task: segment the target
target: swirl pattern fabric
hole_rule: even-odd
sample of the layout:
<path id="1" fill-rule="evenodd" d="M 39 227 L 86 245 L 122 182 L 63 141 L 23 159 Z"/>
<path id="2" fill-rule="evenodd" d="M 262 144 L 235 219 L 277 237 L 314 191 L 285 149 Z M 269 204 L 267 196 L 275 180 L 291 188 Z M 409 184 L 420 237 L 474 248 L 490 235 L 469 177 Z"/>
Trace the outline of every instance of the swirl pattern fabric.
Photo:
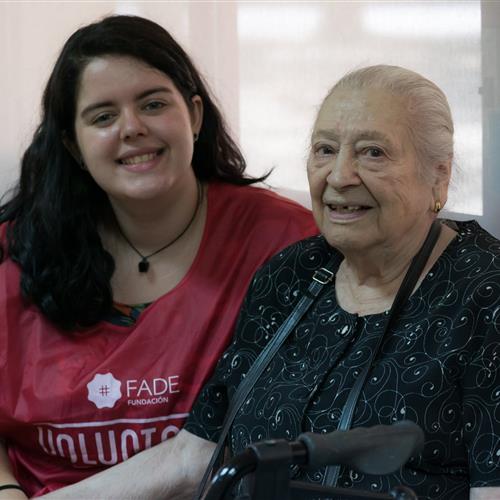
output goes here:
<path id="1" fill-rule="evenodd" d="M 422 427 L 427 437 L 423 453 L 413 458 L 397 473 L 386 476 L 368 476 L 343 468 L 337 485 L 347 488 L 358 488 L 383 492 L 398 484 L 404 484 L 414 489 L 420 499 L 447 500 L 468 500 L 470 487 L 500 486 L 500 417 L 498 403 L 500 399 L 500 242 L 473 222 L 457 223 L 459 234 L 449 245 L 409 300 L 384 343 L 359 399 L 353 419 L 353 427 L 391 423 L 408 418 Z M 388 312 L 361 317 L 344 311 L 337 303 L 334 285 L 330 286 L 314 305 L 275 357 L 252 391 L 236 418 L 230 434 L 231 453 L 240 453 L 249 443 L 271 438 L 293 439 L 303 431 L 330 432 L 336 429 L 349 392 L 384 329 Z M 222 357 L 213 377 L 200 394 L 186 425 L 187 430 L 206 439 L 217 440 L 227 403 L 252 363 L 307 288 L 314 270 L 324 265 L 334 251 L 320 235 L 298 243 L 281 252 L 255 276 L 241 312 L 234 341 Z M 297 474 L 297 479 L 320 483 L 325 469 Z"/>

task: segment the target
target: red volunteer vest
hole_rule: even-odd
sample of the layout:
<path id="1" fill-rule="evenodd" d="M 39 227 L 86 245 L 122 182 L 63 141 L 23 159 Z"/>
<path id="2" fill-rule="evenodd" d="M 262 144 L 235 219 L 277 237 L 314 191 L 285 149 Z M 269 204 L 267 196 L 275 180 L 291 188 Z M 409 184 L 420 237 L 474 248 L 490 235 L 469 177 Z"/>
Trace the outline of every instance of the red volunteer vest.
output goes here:
<path id="1" fill-rule="evenodd" d="M 253 273 L 273 254 L 293 242 L 318 232 L 308 210 L 267 190 L 216 183 L 209 185 L 207 221 L 199 251 L 188 273 L 174 289 L 157 300 L 144 311 L 133 326 L 117 326 L 103 321 L 78 336 L 65 334 L 43 317 L 35 306 L 24 303 L 19 290 L 20 273 L 16 264 L 7 258 L 0 266 L 0 435 L 6 440 L 15 475 L 29 495 L 39 495 L 78 481 L 175 435 L 182 426 L 200 389 L 212 372 L 218 359 L 230 340 L 240 306 Z M 5 225 L 0 234 L 4 241 Z"/>

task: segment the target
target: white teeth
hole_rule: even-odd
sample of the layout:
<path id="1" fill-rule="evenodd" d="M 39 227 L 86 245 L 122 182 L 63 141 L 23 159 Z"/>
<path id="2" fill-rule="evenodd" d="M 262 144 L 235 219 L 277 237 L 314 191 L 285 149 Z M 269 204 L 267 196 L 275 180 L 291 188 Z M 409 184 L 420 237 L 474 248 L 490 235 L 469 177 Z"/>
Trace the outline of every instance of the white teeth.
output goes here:
<path id="1" fill-rule="evenodd" d="M 330 205 L 330 208 L 338 212 L 354 212 L 362 209 L 364 207 L 360 206 L 336 206 Z"/>
<path id="2" fill-rule="evenodd" d="M 148 153 L 150 154 L 139 155 L 131 157 L 121 160 L 121 163 L 128 165 L 143 163 L 148 161 L 152 159 L 156 156 L 156 153 Z"/>

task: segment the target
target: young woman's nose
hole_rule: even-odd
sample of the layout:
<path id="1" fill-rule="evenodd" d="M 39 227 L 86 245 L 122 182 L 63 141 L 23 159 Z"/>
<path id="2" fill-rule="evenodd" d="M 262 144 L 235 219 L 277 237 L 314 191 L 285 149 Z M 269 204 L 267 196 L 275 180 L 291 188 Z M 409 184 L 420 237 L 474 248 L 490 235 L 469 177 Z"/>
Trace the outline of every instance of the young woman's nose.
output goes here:
<path id="1" fill-rule="evenodd" d="M 120 119 L 120 132 L 122 140 L 128 139 L 147 134 L 147 127 L 143 120 L 136 110 L 129 110 L 125 109 L 127 110 L 123 110 Z"/>

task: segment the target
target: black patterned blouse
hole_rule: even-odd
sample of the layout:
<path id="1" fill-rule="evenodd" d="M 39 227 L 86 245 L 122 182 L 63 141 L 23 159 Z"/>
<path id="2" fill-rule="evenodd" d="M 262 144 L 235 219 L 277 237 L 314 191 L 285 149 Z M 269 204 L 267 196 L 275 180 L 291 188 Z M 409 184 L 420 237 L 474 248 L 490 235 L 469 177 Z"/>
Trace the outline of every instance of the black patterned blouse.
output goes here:
<path id="1" fill-rule="evenodd" d="M 415 422 L 424 430 L 426 438 L 423 454 L 413 458 L 397 473 L 385 476 L 365 475 L 343 468 L 337 486 L 387 492 L 393 485 L 402 484 L 412 487 L 420 499 L 447 500 L 468 500 L 469 487 L 500 486 L 500 242 L 473 222 L 457 223 L 459 234 L 449 245 L 405 306 L 384 343 L 359 399 L 353 419 L 353 427 L 392 423 L 406 418 Z M 383 331 L 388 312 L 360 317 L 345 311 L 336 302 L 335 286 L 331 285 L 321 295 L 264 372 L 236 417 L 230 436 L 231 452 L 238 453 L 250 443 L 271 438 L 293 438 L 305 431 L 324 433 L 336 430 L 347 395 Z M 234 340 L 220 361 L 213 377 L 200 394 L 186 425 L 187 431 L 216 442 L 227 404 L 243 376 L 307 288 L 314 270 L 326 263 L 334 250 L 319 236 L 305 240 L 286 249 L 276 256 L 256 274 L 244 303 Z M 323 470 L 300 474 L 299 479 L 321 483 Z"/>

